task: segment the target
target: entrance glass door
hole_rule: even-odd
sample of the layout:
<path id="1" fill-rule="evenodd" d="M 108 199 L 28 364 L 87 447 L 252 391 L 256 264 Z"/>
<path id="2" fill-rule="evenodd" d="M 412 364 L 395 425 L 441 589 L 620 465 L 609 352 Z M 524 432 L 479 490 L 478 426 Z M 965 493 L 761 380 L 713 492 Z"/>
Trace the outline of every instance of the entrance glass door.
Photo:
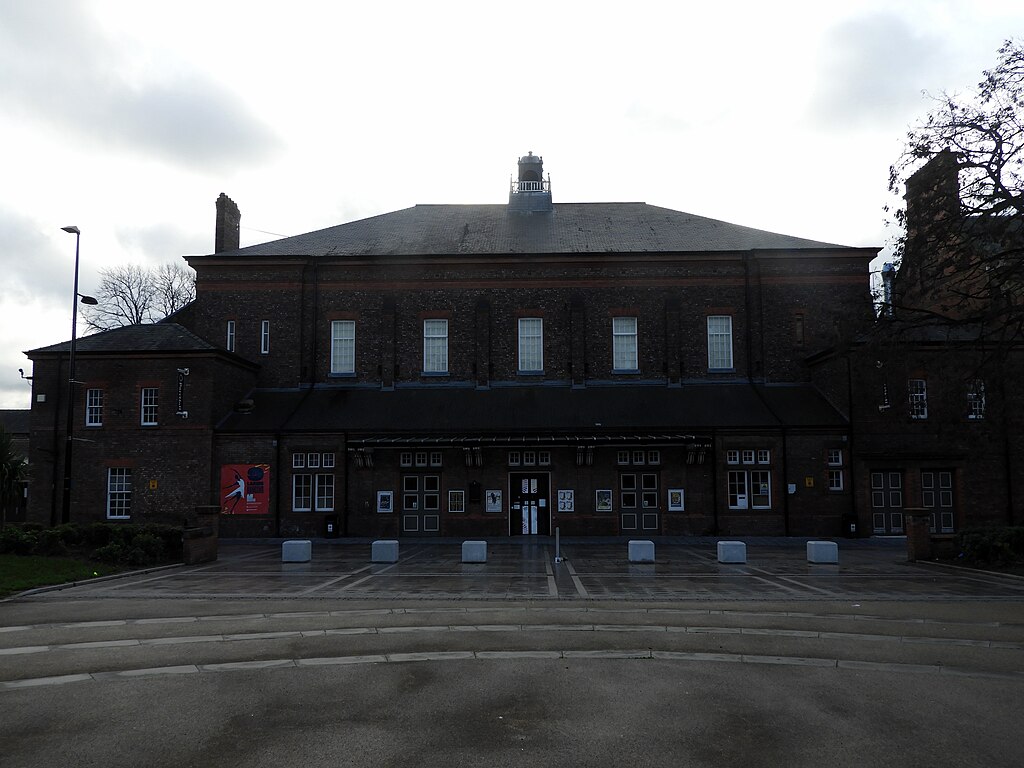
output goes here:
<path id="1" fill-rule="evenodd" d="M 510 535 L 550 535 L 550 479 L 547 473 L 523 473 L 509 473 Z"/>

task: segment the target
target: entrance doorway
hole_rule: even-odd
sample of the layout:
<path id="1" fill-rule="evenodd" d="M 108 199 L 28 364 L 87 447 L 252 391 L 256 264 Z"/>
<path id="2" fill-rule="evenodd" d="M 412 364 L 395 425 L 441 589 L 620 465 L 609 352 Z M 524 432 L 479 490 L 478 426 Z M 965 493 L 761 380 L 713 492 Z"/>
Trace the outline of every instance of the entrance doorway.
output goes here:
<path id="1" fill-rule="evenodd" d="M 509 473 L 509 485 L 510 535 L 550 535 L 550 477 L 548 473 L 522 473 Z"/>
<path id="2" fill-rule="evenodd" d="M 898 470 L 871 471 L 872 526 L 874 534 L 904 534 L 904 525 L 903 474 Z"/>
<path id="3" fill-rule="evenodd" d="M 955 508 L 952 470 L 930 470 L 921 471 L 922 506 L 931 512 L 930 529 L 932 533 L 952 533 L 954 529 Z"/>

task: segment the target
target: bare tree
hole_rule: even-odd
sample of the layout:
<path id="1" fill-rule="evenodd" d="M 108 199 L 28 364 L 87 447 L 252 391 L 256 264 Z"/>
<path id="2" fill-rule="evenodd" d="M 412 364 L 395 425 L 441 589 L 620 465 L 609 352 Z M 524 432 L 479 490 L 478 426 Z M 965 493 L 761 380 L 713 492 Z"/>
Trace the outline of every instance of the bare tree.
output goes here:
<path id="1" fill-rule="evenodd" d="M 964 95 L 943 93 L 934 98 L 934 109 L 908 131 L 904 152 L 890 170 L 889 191 L 899 194 L 906 188 L 907 206 L 893 212 L 893 218 L 901 233 L 895 241 L 895 257 L 900 266 L 891 303 L 904 322 L 972 326 L 983 340 L 1002 344 L 1024 341 L 1024 44 L 1010 39 L 999 48 L 997 66 L 984 72 L 979 84 Z"/>
<path id="2" fill-rule="evenodd" d="M 88 327 L 94 330 L 103 331 L 127 325 L 157 322 L 194 299 L 195 293 L 195 277 L 191 270 L 174 264 L 166 264 L 151 270 L 131 263 L 100 271 L 101 281 L 95 297 L 98 302 L 95 306 L 83 306 L 83 316 Z"/>
<path id="3" fill-rule="evenodd" d="M 151 271 L 154 288 L 154 308 L 156 312 L 165 317 L 177 311 L 195 299 L 195 274 L 192 270 L 177 263 L 165 263 Z"/>

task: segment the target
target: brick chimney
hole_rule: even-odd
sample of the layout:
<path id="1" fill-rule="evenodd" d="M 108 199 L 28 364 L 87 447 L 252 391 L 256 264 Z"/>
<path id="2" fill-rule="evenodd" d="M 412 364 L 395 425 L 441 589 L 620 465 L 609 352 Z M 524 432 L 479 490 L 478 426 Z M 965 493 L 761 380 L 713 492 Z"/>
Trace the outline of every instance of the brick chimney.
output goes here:
<path id="1" fill-rule="evenodd" d="M 949 219 L 958 215 L 960 210 L 959 164 L 957 154 L 947 149 L 937 153 L 931 158 L 906 181 L 906 208 L 908 236 L 913 237 L 919 230 L 926 230 L 938 222 L 944 222 L 948 225 Z"/>
<path id="2" fill-rule="evenodd" d="M 216 202 L 215 248 L 213 253 L 219 253 L 224 251 L 237 250 L 240 246 L 240 210 L 233 201 L 222 192 Z"/>

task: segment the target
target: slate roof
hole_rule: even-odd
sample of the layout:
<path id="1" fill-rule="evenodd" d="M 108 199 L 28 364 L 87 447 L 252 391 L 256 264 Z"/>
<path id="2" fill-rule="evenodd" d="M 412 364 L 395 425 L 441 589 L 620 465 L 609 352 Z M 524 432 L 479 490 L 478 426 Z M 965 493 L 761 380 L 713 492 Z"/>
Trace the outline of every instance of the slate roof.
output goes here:
<path id="1" fill-rule="evenodd" d="M 782 426 L 843 427 L 847 422 L 811 385 L 755 386 L 747 384 L 696 384 L 673 388 L 661 386 L 593 387 L 575 389 L 565 386 L 505 387 L 486 389 L 451 387 L 397 389 L 392 391 L 350 388 L 254 392 L 252 413 L 231 413 L 217 428 L 227 432 L 340 432 L 381 435 L 511 435 L 528 433 L 590 435 L 629 432 L 650 433 L 708 431 L 714 428 L 769 428 Z"/>
<path id="2" fill-rule="evenodd" d="M 76 340 L 76 353 L 147 352 L 190 352 L 218 350 L 219 348 L 201 338 L 182 326 L 174 323 L 157 323 L 126 326 L 107 331 L 80 337 Z M 69 352 L 70 340 L 57 344 L 32 350 L 25 354 L 31 355 L 36 354 Z"/>
<path id="3" fill-rule="evenodd" d="M 547 213 L 516 213 L 503 204 L 421 205 L 267 243 L 215 254 L 217 258 L 261 256 L 360 256 L 540 253 L 561 254 L 614 252 L 619 253 L 658 252 L 725 252 L 758 249 L 853 249 L 848 247 L 764 231 L 642 203 L 560 203 Z"/>

